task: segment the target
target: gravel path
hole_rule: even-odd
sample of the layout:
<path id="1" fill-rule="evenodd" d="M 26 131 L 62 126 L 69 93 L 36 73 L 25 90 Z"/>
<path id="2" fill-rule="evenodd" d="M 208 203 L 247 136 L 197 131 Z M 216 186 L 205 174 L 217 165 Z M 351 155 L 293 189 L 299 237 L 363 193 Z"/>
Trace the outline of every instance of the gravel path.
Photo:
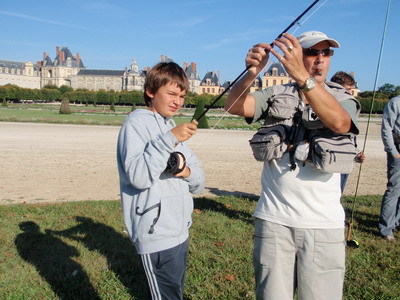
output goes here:
<path id="1" fill-rule="evenodd" d="M 115 151 L 119 127 L 111 126 L 91 126 L 25 123 L 5 123 L 0 123 L 0 204 L 56 202 L 90 200 L 108 200 L 119 199 L 119 187 Z M 260 174 L 263 164 L 254 160 L 248 142 L 254 132 L 241 131 L 202 129 L 189 141 L 189 145 L 202 162 L 206 175 L 206 190 L 201 196 L 235 195 L 258 196 L 260 189 Z M 386 182 L 386 157 L 380 137 L 380 121 L 373 121 L 370 126 L 366 150 L 366 160 L 362 167 L 358 194 L 384 194 Z M 349 178 L 345 194 L 354 195 L 360 166 L 358 163 Z M 363 148 L 364 134 L 358 137 L 359 149 Z M 360 121 L 361 132 L 365 134 L 366 122 Z"/>

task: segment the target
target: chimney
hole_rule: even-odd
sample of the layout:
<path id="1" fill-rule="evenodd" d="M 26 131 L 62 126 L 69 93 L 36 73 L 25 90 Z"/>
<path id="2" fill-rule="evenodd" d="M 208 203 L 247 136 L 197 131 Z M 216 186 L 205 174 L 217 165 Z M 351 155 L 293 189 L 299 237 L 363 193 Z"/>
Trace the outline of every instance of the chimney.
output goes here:
<path id="1" fill-rule="evenodd" d="M 63 63 L 64 59 L 64 51 L 60 51 L 59 54 L 59 61 L 60 65 Z"/>
<path id="2" fill-rule="evenodd" d="M 196 63 L 192 62 L 191 65 L 192 70 L 195 72 L 196 70 Z"/>
<path id="3" fill-rule="evenodd" d="M 184 62 L 183 68 L 186 72 L 187 66 L 188 68 L 188 63 L 186 62 Z"/>
<path id="4" fill-rule="evenodd" d="M 354 79 L 355 72 L 353 71 L 352 70 L 351 75 Z"/>
<path id="5" fill-rule="evenodd" d="M 37 61 L 37 66 L 38 64 L 39 69 L 41 69 L 43 65 L 43 62 L 41 61 Z"/>
<path id="6" fill-rule="evenodd" d="M 161 62 L 165 62 L 165 58 L 164 55 L 160 55 L 160 60 Z"/>
<path id="7" fill-rule="evenodd" d="M 220 86 L 220 71 L 218 71 L 218 83 Z"/>
<path id="8" fill-rule="evenodd" d="M 80 57 L 79 53 L 76 53 L 75 57 L 77 66 L 79 67 L 80 65 Z"/>
<path id="9" fill-rule="evenodd" d="M 44 61 L 47 56 L 47 53 L 45 52 L 43 52 L 43 59 Z"/>
<path id="10" fill-rule="evenodd" d="M 59 55 L 60 49 L 60 47 L 58 46 L 56 46 L 56 55 Z"/>

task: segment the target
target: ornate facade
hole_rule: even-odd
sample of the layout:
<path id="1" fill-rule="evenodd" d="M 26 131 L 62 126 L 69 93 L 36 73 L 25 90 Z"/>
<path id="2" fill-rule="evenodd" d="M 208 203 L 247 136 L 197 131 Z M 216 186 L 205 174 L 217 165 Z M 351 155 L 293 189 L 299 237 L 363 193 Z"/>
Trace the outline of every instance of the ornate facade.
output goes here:
<path id="1" fill-rule="evenodd" d="M 224 88 L 221 86 L 219 77 L 220 78 L 219 73 L 217 77 L 216 72 L 212 71 L 211 72 L 207 72 L 206 74 L 200 83 L 199 90 L 199 94 L 203 94 L 218 95 L 223 92 Z"/>
<path id="2" fill-rule="evenodd" d="M 41 75 L 40 70 L 38 65 L 31 62 L 18 62 L 12 61 L 0 60 L 0 85 L 13 84 L 24 88 L 28 88 L 33 89 L 40 88 Z"/>
<path id="3" fill-rule="evenodd" d="M 54 61 L 45 51 L 43 54 L 43 59 L 35 64 L 31 62 L 18 62 L 14 61 L 0 60 L 0 85 L 11 84 L 26 88 L 37 89 L 44 87 L 46 85 L 55 85 L 59 87 L 65 85 L 77 89 L 86 89 L 96 91 L 102 89 L 119 91 L 123 90 L 130 91 L 138 90 L 143 91 L 144 83 L 146 75 L 150 67 L 139 70 L 136 60 L 133 58 L 129 70 L 126 66 L 125 70 L 104 70 L 86 69 L 78 52 L 74 56 L 68 47 L 61 47 L 57 46 Z M 207 72 L 201 81 L 198 73 L 196 63 L 192 62 L 189 64 L 184 61 L 183 68 L 190 82 L 190 92 L 198 94 L 203 94 L 220 95 L 229 85 L 228 81 L 221 86 L 219 72 Z M 272 63 L 267 70 L 262 76 L 258 76 L 249 88 L 251 92 L 263 89 L 270 86 L 290 83 L 293 81 L 287 73 L 283 66 L 279 63 Z M 172 61 L 166 56 L 161 54 L 160 61 Z M 359 90 L 355 87 L 352 91 L 354 96 L 358 95 Z"/>

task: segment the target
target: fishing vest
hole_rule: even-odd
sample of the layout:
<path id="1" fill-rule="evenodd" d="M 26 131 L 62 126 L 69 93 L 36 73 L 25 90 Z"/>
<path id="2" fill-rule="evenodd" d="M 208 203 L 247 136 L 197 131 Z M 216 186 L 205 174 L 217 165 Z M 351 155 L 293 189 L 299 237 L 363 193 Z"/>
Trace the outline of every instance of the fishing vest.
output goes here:
<path id="1" fill-rule="evenodd" d="M 326 127 L 312 109 L 310 105 L 304 103 L 302 96 L 296 83 L 283 85 L 273 86 L 273 95 L 268 101 L 268 107 L 257 121 L 264 120 L 263 124 L 249 142 L 256 160 L 261 161 L 269 161 L 273 159 L 279 159 L 288 151 L 290 155 L 291 169 L 294 170 L 299 162 L 303 164 L 308 163 L 313 163 L 315 167 L 325 172 L 334 173 L 350 173 L 354 165 L 354 159 L 358 152 L 354 140 L 354 134 L 350 133 L 346 134 L 338 134 Z M 351 98 L 341 86 L 335 83 L 327 82 L 325 88 L 339 102 L 351 99 L 356 102 L 357 110 L 357 116 L 360 111 L 360 104 L 355 98 Z"/>

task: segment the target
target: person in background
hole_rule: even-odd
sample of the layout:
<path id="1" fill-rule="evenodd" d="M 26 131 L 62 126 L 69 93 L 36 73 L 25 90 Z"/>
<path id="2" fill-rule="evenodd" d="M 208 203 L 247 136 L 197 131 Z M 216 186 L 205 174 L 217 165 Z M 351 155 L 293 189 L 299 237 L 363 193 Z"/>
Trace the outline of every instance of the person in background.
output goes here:
<path id="1" fill-rule="evenodd" d="M 122 126 L 118 137 L 117 154 L 123 217 L 130 238 L 133 242 L 140 257 L 147 279 L 150 299 L 183 299 L 183 293 L 188 247 L 189 228 L 192 223 L 193 200 L 190 193 L 199 194 L 204 188 L 204 174 L 198 159 L 185 142 L 196 134 L 197 123 L 184 123 L 176 126 L 172 118 L 184 104 L 185 95 L 189 89 L 189 82 L 182 68 L 174 62 L 161 62 L 153 67 L 146 76 L 144 95 L 147 109 L 137 109 L 130 113 Z"/>
<path id="2" fill-rule="evenodd" d="M 379 223 L 379 229 L 380 233 L 388 242 L 395 242 L 394 232 L 400 225 L 400 145 L 400 95 L 391 99 L 386 105 L 383 112 L 381 132 L 382 139 L 387 156 L 387 188 L 382 199 Z"/>
<path id="3" fill-rule="evenodd" d="M 332 76 L 330 81 L 341 85 L 348 93 L 352 95 L 352 91 L 355 87 L 356 82 L 355 81 L 353 76 L 343 71 L 338 71 Z M 341 174 L 341 188 L 342 194 L 343 194 L 348 178 L 349 174 Z M 365 161 L 365 155 L 361 152 L 359 152 L 355 158 L 356 163 L 357 162 L 362 163 Z M 357 147 L 356 139 L 355 135 L 354 137 L 354 142 Z"/>
<path id="4" fill-rule="evenodd" d="M 292 169 L 290 147 L 281 157 L 264 162 L 261 178 L 262 190 L 254 213 L 255 219 L 254 248 L 253 259 L 255 274 L 257 299 L 280 300 L 293 299 L 297 288 L 298 299 L 322 299 L 341 300 L 345 270 L 345 231 L 344 212 L 341 202 L 340 173 L 326 173 L 307 162 Z M 248 122 L 263 120 L 266 125 L 277 121 L 271 114 L 279 110 L 286 116 L 288 111 L 295 111 L 299 105 L 308 107 L 311 116 L 321 122 L 323 126 L 334 134 L 358 134 L 357 121 L 359 106 L 357 101 L 338 86 L 332 88 L 327 85 L 326 79 L 334 49 L 340 47 L 337 41 L 318 31 L 308 31 L 297 37 L 287 33 L 273 42 L 274 48 L 268 43 L 255 44 L 248 52 L 245 61 L 248 71 L 239 81 L 234 84 L 227 98 L 225 109 L 233 114 L 245 117 Z M 265 66 L 270 54 L 274 55 L 282 64 L 295 83 L 281 86 L 274 86 L 249 94 L 248 87 Z M 273 112 L 268 107 L 271 102 L 278 103 Z M 282 119 L 284 123 L 294 122 L 294 115 L 289 119 Z"/>
<path id="5" fill-rule="evenodd" d="M 333 82 L 340 84 L 344 89 L 345 87 L 346 91 L 352 95 L 352 89 L 354 89 L 356 83 L 352 75 L 349 74 L 343 71 L 338 71 L 332 76 L 330 81 Z"/>

